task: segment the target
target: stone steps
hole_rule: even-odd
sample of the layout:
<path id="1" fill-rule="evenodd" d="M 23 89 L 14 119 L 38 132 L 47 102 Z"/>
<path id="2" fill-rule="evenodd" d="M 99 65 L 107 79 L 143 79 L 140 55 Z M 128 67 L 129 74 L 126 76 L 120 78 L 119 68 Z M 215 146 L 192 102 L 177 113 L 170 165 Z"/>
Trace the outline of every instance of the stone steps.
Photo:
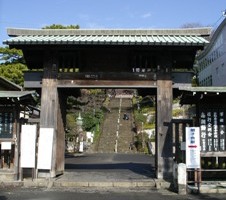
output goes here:
<path id="1" fill-rule="evenodd" d="M 106 113 L 101 136 L 100 137 L 98 148 L 98 152 L 117 152 L 126 153 L 131 152 L 130 148 L 130 144 L 133 140 L 133 133 L 132 131 L 133 125 L 132 108 L 131 99 L 122 98 L 124 99 L 122 99 L 118 98 L 114 98 L 110 100 L 109 108 L 111 111 L 110 113 Z M 123 116 L 126 112 L 129 116 L 129 120 L 123 120 Z"/>

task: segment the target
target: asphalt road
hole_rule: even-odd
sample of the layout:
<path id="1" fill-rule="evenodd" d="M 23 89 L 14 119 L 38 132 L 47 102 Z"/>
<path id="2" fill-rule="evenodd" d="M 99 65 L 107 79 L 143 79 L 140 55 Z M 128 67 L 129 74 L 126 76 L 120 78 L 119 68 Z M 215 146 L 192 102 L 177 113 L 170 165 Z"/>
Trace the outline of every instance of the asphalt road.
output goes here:
<path id="1" fill-rule="evenodd" d="M 66 200 L 109 200 L 152 200 L 150 199 L 157 200 L 199 200 L 203 199 L 220 200 L 226 200 L 226 194 L 208 194 L 190 195 L 192 194 L 186 195 L 180 195 L 164 190 L 140 190 L 118 189 L 110 190 L 102 188 L 101 190 L 87 188 L 65 189 L 48 189 L 14 188 L 4 188 L 0 190 L 0 200 Z"/>
<path id="2" fill-rule="evenodd" d="M 83 187 L 69 188 L 65 187 L 61 188 L 36 188 L 14 187 L 10 186 L 6 187 L 1 186 L 0 189 L 0 200 L 72 200 L 70 199 L 81 200 L 134 200 L 176 200 L 202 200 L 200 199 L 222 200 L 226 200 L 226 194 L 198 194 L 179 195 L 176 193 L 164 189 L 136 188 L 120 188 L 100 187 L 96 188 L 92 187 Z M 58 179 L 70 179 L 74 181 L 83 179 L 85 181 L 103 181 L 126 180 L 151 179 L 154 175 L 154 158 L 148 155 L 140 154 L 78 154 L 74 155 L 67 155 L 66 160 L 66 174 Z"/>

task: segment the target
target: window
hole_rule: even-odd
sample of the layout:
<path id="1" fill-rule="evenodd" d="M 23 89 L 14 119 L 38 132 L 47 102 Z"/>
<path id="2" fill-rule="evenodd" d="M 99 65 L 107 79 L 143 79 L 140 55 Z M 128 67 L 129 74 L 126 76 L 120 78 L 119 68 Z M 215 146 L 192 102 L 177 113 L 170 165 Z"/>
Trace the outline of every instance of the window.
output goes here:
<path id="1" fill-rule="evenodd" d="M 14 121 L 13 117 L 13 113 L 11 112 L 0 112 L 0 138 L 12 138 L 13 134 L 13 121 Z"/>

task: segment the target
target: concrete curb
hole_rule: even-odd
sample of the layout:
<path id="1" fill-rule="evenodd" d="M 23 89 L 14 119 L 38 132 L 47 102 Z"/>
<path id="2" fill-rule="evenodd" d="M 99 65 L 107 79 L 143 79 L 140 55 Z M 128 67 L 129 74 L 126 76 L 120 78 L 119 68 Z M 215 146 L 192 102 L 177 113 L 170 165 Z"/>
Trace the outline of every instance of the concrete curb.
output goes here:
<path id="1" fill-rule="evenodd" d="M 94 181 L 82 181 L 78 182 L 65 180 L 40 179 L 33 179 L 35 180 L 28 179 L 30 180 L 18 181 L 12 181 L 0 182 L 0 188 L 15 187 L 25 187 L 30 188 L 34 187 L 39 188 L 37 187 L 44 188 L 86 188 L 84 187 L 91 188 L 101 188 L 99 189 L 106 188 L 126 188 L 130 189 L 132 188 L 137 189 L 141 188 L 152 189 L 170 189 L 171 183 L 163 180 L 154 179 L 147 181 L 114 181 L 104 181 L 100 182 Z M 226 193 L 226 184 L 211 184 L 207 185 L 203 185 L 200 187 L 200 191 L 199 192 L 197 187 L 195 187 L 189 186 L 187 189 L 187 193 Z"/>
<path id="2" fill-rule="evenodd" d="M 85 181 L 76 182 L 74 181 L 59 181 L 48 179 L 37 179 L 33 180 L 27 180 L 16 182 L 17 181 L 11 182 L 4 182 L 0 183 L 0 187 L 8 187 L 6 186 L 13 187 L 43 187 L 47 188 L 62 187 L 72 187 L 70 188 L 77 187 L 89 187 L 102 188 L 104 187 L 113 188 L 156 188 L 156 184 L 155 181 L 128 181 L 118 181 L 104 182 L 106 181 L 101 182 L 89 181 L 91 182 Z"/>
<path id="3" fill-rule="evenodd" d="M 218 185 L 204 185 L 200 187 L 198 191 L 198 187 L 195 187 L 189 186 L 187 190 L 188 190 L 188 193 L 200 193 L 207 194 L 209 194 L 207 193 L 212 194 L 210 193 L 215 194 L 213 193 L 217 194 L 221 194 L 226 193 L 226 186 Z"/>
<path id="4" fill-rule="evenodd" d="M 111 187 L 124 188 L 147 187 L 151 188 L 155 188 L 155 183 L 153 182 L 134 182 L 126 181 L 104 182 L 78 182 L 64 181 L 60 181 L 58 182 L 54 182 L 53 187 L 98 187 Z"/>

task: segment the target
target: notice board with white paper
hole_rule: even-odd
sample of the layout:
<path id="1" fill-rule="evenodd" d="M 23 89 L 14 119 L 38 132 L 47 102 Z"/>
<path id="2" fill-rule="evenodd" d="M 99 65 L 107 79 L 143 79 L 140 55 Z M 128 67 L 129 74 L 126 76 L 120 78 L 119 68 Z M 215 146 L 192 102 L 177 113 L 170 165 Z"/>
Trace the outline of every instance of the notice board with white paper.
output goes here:
<path id="1" fill-rule="evenodd" d="M 40 128 L 39 142 L 38 147 L 38 158 L 37 169 L 43 169 L 50 170 L 51 168 L 52 161 L 53 139 L 54 129 L 52 128 Z"/>
<path id="2" fill-rule="evenodd" d="M 36 146 L 37 128 L 37 126 L 35 125 L 22 125 L 21 136 L 21 158 L 20 160 L 21 168 L 35 168 L 35 164 Z"/>
<path id="3" fill-rule="evenodd" d="M 189 168 L 200 168 L 200 128 L 198 127 L 186 127 L 186 167 Z"/>

